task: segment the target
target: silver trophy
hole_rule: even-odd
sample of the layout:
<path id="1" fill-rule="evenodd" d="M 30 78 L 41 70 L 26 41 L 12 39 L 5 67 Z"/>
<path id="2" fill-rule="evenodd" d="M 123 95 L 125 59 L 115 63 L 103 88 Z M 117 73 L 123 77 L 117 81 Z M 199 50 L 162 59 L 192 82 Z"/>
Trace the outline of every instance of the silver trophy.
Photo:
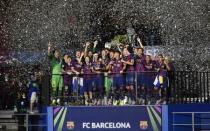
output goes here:
<path id="1" fill-rule="evenodd" d="M 129 45 L 131 45 L 133 48 L 135 44 L 136 33 L 134 29 L 135 28 L 133 28 L 131 23 L 129 23 L 129 25 L 126 30 L 127 30 L 127 33 Z"/>

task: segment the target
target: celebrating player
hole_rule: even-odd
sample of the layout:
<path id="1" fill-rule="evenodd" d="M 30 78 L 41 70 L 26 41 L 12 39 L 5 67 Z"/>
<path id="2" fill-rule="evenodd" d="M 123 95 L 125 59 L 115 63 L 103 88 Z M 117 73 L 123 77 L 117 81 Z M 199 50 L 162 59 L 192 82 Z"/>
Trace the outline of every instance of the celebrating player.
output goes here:
<path id="1" fill-rule="evenodd" d="M 95 73 L 93 81 L 95 82 L 93 82 L 94 84 L 94 91 L 98 91 L 99 94 L 97 94 L 97 98 L 99 98 L 97 104 L 101 104 L 101 100 L 103 95 L 103 77 L 102 70 L 103 68 L 102 61 L 103 60 L 99 59 L 98 53 L 95 53 L 93 56 L 93 62 L 92 64 L 93 68 L 93 72 Z"/>
<path id="2" fill-rule="evenodd" d="M 113 79 L 113 89 L 112 89 L 115 95 L 115 99 L 117 103 L 118 106 L 119 103 L 120 96 L 122 99 L 121 95 L 123 94 L 123 74 L 122 74 L 125 69 L 126 66 L 121 62 L 120 57 L 120 52 L 116 51 L 114 55 L 115 60 L 114 58 L 114 60 L 110 62 L 111 67 L 111 71 Z"/>
<path id="3" fill-rule="evenodd" d="M 136 54 L 137 52 L 135 59 L 135 68 L 137 75 L 137 88 L 140 94 L 139 104 L 140 102 L 140 104 L 144 104 L 145 102 L 146 89 L 145 88 L 145 74 L 146 76 L 145 67 L 145 56 L 143 50 L 143 48 L 138 48 Z"/>
<path id="4" fill-rule="evenodd" d="M 51 82 L 52 86 L 52 97 L 55 97 L 53 98 L 52 99 L 52 104 L 55 104 L 57 101 L 57 104 L 60 104 L 60 100 L 58 97 L 56 102 L 55 98 L 60 94 L 60 96 L 62 95 L 61 92 L 63 85 L 63 78 L 62 73 L 64 72 L 62 68 L 62 63 L 63 65 L 62 59 L 60 57 L 60 51 L 58 49 L 54 49 L 52 52 L 52 45 L 49 41 L 48 48 L 48 55 L 51 62 L 52 74 Z"/>
<path id="5" fill-rule="evenodd" d="M 154 82 L 155 87 L 156 91 L 157 89 L 159 93 L 158 99 L 156 103 L 157 104 L 159 104 L 167 98 L 165 98 L 166 96 L 166 89 L 168 86 L 167 70 L 168 71 L 170 71 L 170 67 L 169 67 L 168 63 L 165 62 L 164 59 L 163 55 L 161 54 L 159 55 L 158 56 L 158 60 L 156 69 L 158 72 L 158 74 Z"/>
<path id="6" fill-rule="evenodd" d="M 134 59 L 132 53 L 131 55 L 132 50 L 131 47 L 127 46 L 129 47 L 124 48 L 123 51 L 123 59 L 120 61 L 123 62 L 125 64 L 126 68 L 126 89 L 127 89 L 130 100 L 129 99 L 129 104 L 135 104 L 135 99 L 134 84 Z"/>
<path id="7" fill-rule="evenodd" d="M 65 89 L 64 87 L 65 91 L 64 89 L 65 92 L 65 95 L 70 95 L 71 91 L 72 91 L 71 86 L 72 88 L 72 72 L 71 67 L 72 69 L 71 57 L 69 55 L 65 55 L 64 58 L 64 63 L 65 61 L 64 65 L 63 70 L 64 68 L 65 73 L 63 77 L 64 79 L 64 85 Z"/>
<path id="8" fill-rule="evenodd" d="M 91 65 L 89 57 L 86 57 L 85 60 L 85 64 L 83 66 L 82 70 L 83 74 L 84 88 L 85 106 L 86 105 L 93 103 L 92 102 L 92 97 L 93 99 L 92 94 L 92 86 L 93 82 L 92 77 L 93 79 L 92 73 L 92 69 L 93 71 L 92 65 Z"/>
<path id="9" fill-rule="evenodd" d="M 84 54 L 83 52 L 82 55 L 80 51 L 76 51 L 76 57 L 72 62 L 72 67 L 71 69 L 75 76 L 74 76 L 72 80 L 73 86 L 73 92 L 74 94 L 78 92 L 82 95 L 83 93 L 83 78 L 79 76 L 81 74 L 82 66 L 83 65 L 82 60 Z"/>

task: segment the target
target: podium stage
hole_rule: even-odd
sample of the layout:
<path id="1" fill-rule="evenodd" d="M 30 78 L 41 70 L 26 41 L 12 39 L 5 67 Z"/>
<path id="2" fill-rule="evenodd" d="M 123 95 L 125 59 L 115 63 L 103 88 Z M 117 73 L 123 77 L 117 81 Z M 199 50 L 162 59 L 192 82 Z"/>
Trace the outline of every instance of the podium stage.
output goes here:
<path id="1" fill-rule="evenodd" d="M 164 105 L 158 106 L 154 105 L 142 106 L 92 106 L 86 107 L 88 106 L 65 106 L 49 107 L 47 108 L 48 120 L 48 131 L 109 131 L 182 131 L 180 130 L 189 131 L 206 130 L 210 130 L 210 104 L 173 104 L 169 105 Z"/>
<path id="2" fill-rule="evenodd" d="M 61 106 L 59 107 L 48 107 L 48 131 L 70 131 L 68 130 L 77 131 L 132 131 L 161 131 L 162 129 L 162 118 L 164 117 L 162 111 L 163 113 L 164 107 L 162 106 L 106 106 L 108 107 L 102 106 L 88 106 L 90 107 L 84 106 Z"/>

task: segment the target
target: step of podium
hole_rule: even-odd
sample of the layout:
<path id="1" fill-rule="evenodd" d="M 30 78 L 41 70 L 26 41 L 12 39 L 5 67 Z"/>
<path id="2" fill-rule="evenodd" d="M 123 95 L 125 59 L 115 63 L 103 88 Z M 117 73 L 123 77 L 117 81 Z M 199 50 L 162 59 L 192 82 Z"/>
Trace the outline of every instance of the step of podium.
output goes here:
<path id="1" fill-rule="evenodd" d="M 19 120 L 15 119 L 14 115 L 14 111 L 12 110 L 0 110 L 0 130 L 15 131 L 18 129 L 18 121 Z"/>

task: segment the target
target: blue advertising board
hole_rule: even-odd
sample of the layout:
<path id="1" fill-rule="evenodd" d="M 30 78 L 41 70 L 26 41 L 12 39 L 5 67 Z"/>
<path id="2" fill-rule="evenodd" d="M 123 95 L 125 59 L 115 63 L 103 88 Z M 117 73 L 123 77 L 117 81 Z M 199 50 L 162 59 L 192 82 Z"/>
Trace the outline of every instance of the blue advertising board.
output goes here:
<path id="1" fill-rule="evenodd" d="M 67 107 L 63 106 L 65 107 L 53 107 L 52 114 L 53 112 L 53 130 L 56 131 L 93 131 L 147 131 L 161 131 L 161 113 L 162 111 L 161 106 L 110 106 L 106 107 L 102 106 L 93 107 Z"/>

